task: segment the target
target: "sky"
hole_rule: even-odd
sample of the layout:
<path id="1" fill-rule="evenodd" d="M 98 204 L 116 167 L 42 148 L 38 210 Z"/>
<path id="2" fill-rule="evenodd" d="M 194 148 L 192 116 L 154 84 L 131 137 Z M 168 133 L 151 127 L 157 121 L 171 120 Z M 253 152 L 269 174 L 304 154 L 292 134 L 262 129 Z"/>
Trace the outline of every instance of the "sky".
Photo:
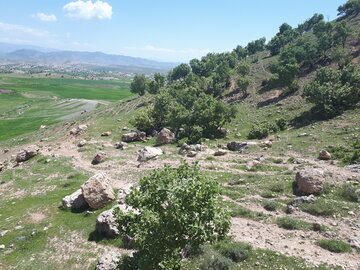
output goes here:
<path id="1" fill-rule="evenodd" d="M 90 51 L 95 51 L 139 57 L 163 61 L 180 62 L 186 62 L 193 58 L 198 58 L 210 52 L 219 52 L 230 51 L 238 45 L 245 46 L 248 42 L 263 37 L 268 40 L 277 33 L 279 26 L 285 22 L 295 27 L 316 13 L 323 13 L 326 20 L 334 20 L 337 15 L 337 7 L 347 0 L 151 0 L 91 0 L 0 0 L 0 42 L 33 45 L 63 50 Z"/>

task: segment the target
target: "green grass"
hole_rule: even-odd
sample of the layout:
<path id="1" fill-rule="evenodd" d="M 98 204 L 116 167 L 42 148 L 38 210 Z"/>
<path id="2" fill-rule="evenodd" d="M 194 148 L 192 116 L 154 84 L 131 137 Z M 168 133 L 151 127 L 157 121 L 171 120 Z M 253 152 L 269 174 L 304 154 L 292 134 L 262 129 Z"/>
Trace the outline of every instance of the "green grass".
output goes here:
<path id="1" fill-rule="evenodd" d="M 315 243 L 324 249 L 325 249 L 331 252 L 338 253 L 342 253 L 351 252 L 352 249 L 351 249 L 350 245 L 342 241 L 336 240 L 322 239 L 324 240 L 319 240 Z"/>
<path id="2" fill-rule="evenodd" d="M 276 220 L 276 224 L 280 227 L 289 230 L 309 230 L 324 231 L 327 229 L 326 226 L 320 225 L 316 225 L 302 220 L 289 217 L 281 217 Z"/>

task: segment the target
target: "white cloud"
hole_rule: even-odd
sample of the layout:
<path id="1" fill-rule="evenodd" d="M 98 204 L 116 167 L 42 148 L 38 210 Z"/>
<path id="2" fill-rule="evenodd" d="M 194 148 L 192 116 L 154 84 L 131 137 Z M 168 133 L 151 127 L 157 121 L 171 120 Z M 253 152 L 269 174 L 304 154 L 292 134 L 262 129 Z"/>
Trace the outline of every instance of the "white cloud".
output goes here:
<path id="1" fill-rule="evenodd" d="M 15 34 L 28 35 L 38 37 L 42 37 L 51 36 L 49 32 L 44 30 L 36 29 L 20 25 L 4 23 L 0 22 L 0 32 L 2 32 L 10 34 Z"/>
<path id="2" fill-rule="evenodd" d="M 8 43 L 17 44 L 32 44 L 32 41 L 20 39 L 18 39 L 14 38 L 16 39 L 4 37 L 2 38 L 0 38 L 0 42 Z"/>
<path id="3" fill-rule="evenodd" d="M 79 19 L 83 19 L 88 20 L 97 18 L 98 19 L 111 19 L 112 17 L 112 6 L 110 6 L 107 2 L 101 1 L 92 2 L 91 0 L 87 1 L 78 0 L 78 1 L 71 2 L 65 5 L 63 8 L 66 13 L 66 16 L 73 18 Z"/>
<path id="4" fill-rule="evenodd" d="M 82 42 L 73 41 L 72 44 L 72 45 L 76 46 L 87 47 L 91 46 L 89 43 L 85 42 L 82 43 Z"/>
<path id="5" fill-rule="evenodd" d="M 181 54 L 205 54 L 210 52 L 210 50 L 209 50 L 189 49 L 179 50 L 163 48 L 159 48 L 151 45 L 148 45 L 144 47 L 125 47 L 125 49 L 141 51 L 158 52 L 168 53 Z"/>
<path id="6" fill-rule="evenodd" d="M 39 12 L 40 13 L 33 14 L 32 17 L 35 18 L 36 18 L 42 21 L 47 22 L 55 22 L 57 21 L 57 17 L 53 14 L 47 14 Z"/>

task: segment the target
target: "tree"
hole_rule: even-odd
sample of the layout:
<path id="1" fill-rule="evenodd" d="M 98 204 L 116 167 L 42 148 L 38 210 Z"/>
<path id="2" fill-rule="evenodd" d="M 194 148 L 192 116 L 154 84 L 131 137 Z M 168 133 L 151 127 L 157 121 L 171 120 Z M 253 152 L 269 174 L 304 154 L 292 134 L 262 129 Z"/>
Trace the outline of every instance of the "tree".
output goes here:
<path id="1" fill-rule="evenodd" d="M 324 19 L 324 16 L 321 14 L 319 14 L 315 13 L 311 18 L 307 20 L 302 24 L 298 25 L 297 29 L 296 29 L 300 34 L 304 34 L 304 33 L 308 32 L 313 29 L 314 25 L 315 25 Z"/>
<path id="2" fill-rule="evenodd" d="M 349 0 L 343 5 L 339 6 L 338 11 L 338 15 L 347 15 L 345 16 L 352 15 L 356 15 L 360 13 L 360 0 Z"/>
<path id="3" fill-rule="evenodd" d="M 165 86 L 165 78 L 162 74 L 158 73 L 155 73 L 154 76 L 154 80 L 150 81 L 148 85 L 148 92 L 152 94 L 156 94 L 159 93 L 160 89 Z"/>
<path id="4" fill-rule="evenodd" d="M 145 77 L 145 75 L 135 75 L 135 76 L 130 86 L 130 89 L 132 93 L 139 94 L 140 96 L 144 95 L 147 87 L 147 80 Z"/>
<path id="5" fill-rule="evenodd" d="M 201 173 L 197 164 L 191 165 L 184 163 L 176 169 L 168 166 L 161 170 L 155 170 L 147 177 L 142 178 L 138 188 L 132 188 L 131 192 L 125 198 L 126 204 L 133 209 L 128 212 L 114 211 L 120 233 L 134 238 L 137 249 L 134 255 L 131 269 L 180 269 L 181 253 L 187 246 L 195 250 L 201 245 L 208 242 L 212 243 L 225 237 L 230 227 L 230 218 L 228 214 L 220 205 L 218 200 L 220 187 L 216 180 L 204 177 Z"/>
<path id="6" fill-rule="evenodd" d="M 171 80 L 174 81 L 180 80 L 184 80 L 187 75 L 191 72 L 190 66 L 186 64 L 180 64 L 180 65 L 174 68 L 171 73 Z"/>
<path id="7" fill-rule="evenodd" d="M 247 95 L 247 89 L 250 84 L 250 80 L 247 78 L 241 77 L 237 80 L 237 84 L 238 88 L 243 95 Z"/>
<path id="8" fill-rule="evenodd" d="M 353 65 L 349 65 L 341 70 L 335 70 L 323 67 L 318 70 L 314 79 L 305 86 L 303 95 L 309 102 L 314 103 L 321 113 L 327 116 L 332 116 L 342 112 L 345 109 L 351 107 L 360 101 L 360 69 Z"/>
<path id="9" fill-rule="evenodd" d="M 346 41 L 349 36 L 350 36 L 351 32 L 351 31 L 349 27 L 345 21 L 342 21 L 335 24 L 335 26 L 334 30 L 335 30 L 334 38 L 334 42 L 337 46 L 337 44 L 341 44 L 344 49 L 345 47 Z"/>
<path id="10" fill-rule="evenodd" d="M 247 57 L 248 53 L 247 49 L 239 45 L 234 49 L 234 51 L 237 56 L 239 60 L 245 59 Z"/>
<path id="11" fill-rule="evenodd" d="M 262 51 L 266 48 L 265 47 L 266 38 L 264 37 L 257 40 L 249 42 L 246 48 L 248 52 L 249 55 L 253 55 L 258 52 Z"/>

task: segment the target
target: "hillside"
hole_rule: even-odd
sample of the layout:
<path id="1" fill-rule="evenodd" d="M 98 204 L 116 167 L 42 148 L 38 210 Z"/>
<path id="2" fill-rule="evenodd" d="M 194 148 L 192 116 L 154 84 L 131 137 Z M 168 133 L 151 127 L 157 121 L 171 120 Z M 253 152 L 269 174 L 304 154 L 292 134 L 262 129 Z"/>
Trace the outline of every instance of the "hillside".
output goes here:
<path id="1" fill-rule="evenodd" d="M 0 171 L 0 229 L 1 239 L 0 269 L 94 269 L 99 257 L 108 256 L 116 259 L 116 254 L 133 254 L 137 247 L 131 244 L 131 238 L 111 237 L 108 228 L 101 233 L 96 221 L 100 214 L 122 204 L 124 193 L 129 193 L 129 185 L 136 185 L 154 170 L 165 166 L 178 167 L 184 159 L 187 163 L 199 162 L 202 175 L 215 179 L 220 186 L 220 206 L 231 213 L 231 226 L 227 241 L 204 245 L 199 252 L 195 252 L 181 261 L 182 269 L 360 269 L 360 170 L 359 159 L 360 117 L 359 88 L 351 87 L 359 82 L 360 52 L 359 28 L 360 14 L 349 14 L 338 19 L 331 30 L 316 30 L 319 20 L 306 31 L 301 30 L 306 24 L 295 29 L 279 30 L 278 39 L 290 38 L 279 48 L 272 47 L 260 39 L 228 53 L 212 54 L 173 69 L 167 78 L 156 75 L 152 78 L 137 76 L 130 87 L 136 96 L 112 88 L 106 95 L 109 102 L 69 120 L 58 122 L 40 129 L 41 121 L 35 122 L 32 131 L 0 141 L 2 171 Z M 98 173 L 106 174 L 116 198 L 102 208 L 64 209 L 61 200 L 76 191 L 91 177 Z M 344 91 L 324 105 L 311 98 L 312 83 L 317 86 L 313 80 L 324 68 L 332 81 L 324 87 L 314 88 L 320 92 L 327 89 L 334 89 L 331 94 Z M 349 33 L 343 45 L 339 43 L 323 50 L 319 45 L 325 33 L 329 39 L 334 37 L 341 22 L 345 22 Z M 101 91 L 104 85 L 127 89 L 130 83 L 85 81 L 92 87 L 92 99 L 105 99 Z M 81 82 L 71 81 L 63 92 L 46 79 L 43 89 L 60 98 L 73 97 L 72 88 Z M 156 133 L 166 126 L 176 133 L 174 142 L 158 146 Z M 302 191 L 296 182 L 297 174 L 304 171 L 312 173 L 308 185 L 321 191 Z M 16 88 L 13 78 L 5 86 L 24 95 L 36 91 L 37 87 L 28 87 L 24 78 Z M 139 154 L 148 145 L 164 152 L 144 162 L 137 161 Z M 23 162 L 16 162 L 16 154 L 34 144 L 39 149 L 34 156 Z M 126 144 L 121 143 L 123 135 L 139 129 L 146 132 L 142 139 Z M 15 53 L 53 61 L 63 52 L 41 54 L 25 51 Z M 108 59 L 102 55 L 88 54 L 74 56 L 69 51 L 65 56 L 74 59 Z M 85 98 L 88 87 L 76 93 Z M 95 156 L 102 158 L 99 163 L 93 162 Z M 342 77 L 349 79 L 341 85 Z M 189 148 L 184 148 L 184 142 L 190 144 Z M 296 30 L 302 33 L 292 36 Z M 2 92 L 0 97 L 10 93 Z"/>

